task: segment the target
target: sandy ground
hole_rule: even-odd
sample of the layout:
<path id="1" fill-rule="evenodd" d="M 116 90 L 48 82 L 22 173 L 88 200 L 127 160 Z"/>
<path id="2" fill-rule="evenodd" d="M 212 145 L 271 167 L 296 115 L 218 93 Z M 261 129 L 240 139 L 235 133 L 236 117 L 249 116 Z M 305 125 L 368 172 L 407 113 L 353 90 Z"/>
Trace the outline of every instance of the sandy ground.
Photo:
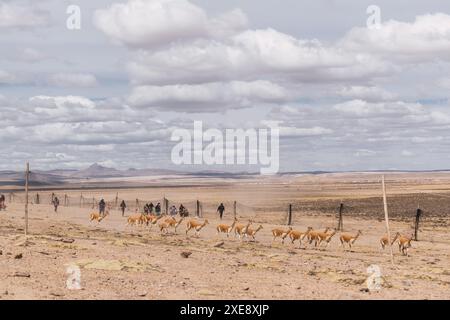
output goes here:
<path id="1" fill-rule="evenodd" d="M 346 215 L 344 222 L 345 230 L 351 234 L 361 229 L 363 233 L 351 251 L 339 247 L 338 233 L 328 248 L 297 248 L 288 243 L 272 242 L 270 229 L 281 226 L 272 223 L 283 220 L 274 213 L 266 212 L 263 216 L 253 215 L 255 227 L 261 224 L 264 228 L 256 235 L 256 242 L 216 236 L 215 227 L 219 222 L 216 216 L 208 214 L 209 224 L 201 232 L 199 238 L 185 234 L 185 224 L 179 227 L 178 234 L 161 235 L 155 228 L 126 227 L 124 218 L 115 209 L 102 223 L 89 222 L 90 209 L 63 206 L 56 215 L 48 204 L 30 205 L 30 234 L 27 239 L 23 235 L 23 204 L 8 204 L 7 211 L 0 211 L 0 299 L 450 299 L 450 246 L 448 216 L 444 214 L 428 217 L 421 228 L 420 241 L 412 243 L 409 257 L 402 256 L 394 246 L 395 266 L 391 265 L 388 250 L 380 252 L 378 239 L 385 233 L 384 224 L 379 216 Z M 254 182 L 243 182 L 232 189 L 230 185 L 202 188 L 201 194 L 203 198 L 231 199 L 237 196 L 258 202 L 252 194 Z M 303 215 L 295 221 L 294 229 L 305 230 L 308 225 L 318 230 L 334 224 L 334 215 L 324 215 L 320 211 Z M 143 197 L 150 191 L 155 198 L 168 193 L 173 198 L 188 199 L 189 192 L 198 196 L 198 191 L 188 188 L 175 190 L 136 190 L 122 191 L 132 199 L 138 193 Z M 367 292 L 366 279 L 370 276 L 366 269 L 373 264 L 379 266 L 382 274 L 382 288 L 378 291 Z M 81 290 L 68 290 L 66 284 L 67 266 L 77 265 L 81 272 Z M 263 198 L 271 197 L 277 201 L 289 200 L 290 194 L 279 191 L 280 185 L 277 181 L 266 183 Z M 313 181 L 309 186 L 316 191 L 310 196 L 315 202 L 323 192 L 323 202 L 330 198 L 331 191 Z M 393 232 L 411 233 L 411 223 L 399 218 L 391 222 Z M 359 184 L 355 190 L 346 189 L 346 198 L 371 197 Z M 290 180 L 289 188 L 296 191 L 307 187 Z M 92 191 L 112 198 L 116 191 Z M 192 252 L 188 258 L 182 257 L 181 252 Z M 231 223 L 231 215 L 227 214 L 224 222 Z M 245 222 L 247 218 L 243 213 L 239 218 Z M 219 248 L 214 245 L 221 241 L 225 242 Z M 412 193 L 418 188 L 408 185 Z M 336 192 L 337 198 L 343 197 Z"/>

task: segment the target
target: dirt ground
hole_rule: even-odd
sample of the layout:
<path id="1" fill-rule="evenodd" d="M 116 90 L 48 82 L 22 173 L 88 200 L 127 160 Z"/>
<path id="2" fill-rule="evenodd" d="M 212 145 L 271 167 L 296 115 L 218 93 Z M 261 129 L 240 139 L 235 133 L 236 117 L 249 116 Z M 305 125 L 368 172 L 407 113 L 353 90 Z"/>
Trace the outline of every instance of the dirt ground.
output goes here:
<path id="1" fill-rule="evenodd" d="M 389 250 L 380 251 L 379 239 L 385 232 L 378 177 L 367 175 L 287 177 L 220 182 L 211 180 L 203 186 L 170 188 L 119 190 L 121 196 L 131 200 L 137 198 L 159 199 L 164 196 L 183 201 L 230 201 L 234 199 L 256 209 L 246 213 L 244 207 L 239 209 L 238 218 L 243 222 L 253 218 L 255 228 L 261 224 L 263 228 L 252 241 L 216 235 L 215 227 L 220 221 L 211 209 L 204 215 L 210 221 L 197 238 L 192 234 L 185 236 L 185 222 L 180 226 L 177 234 L 162 235 L 154 228 L 127 227 L 125 218 L 115 209 L 102 223 L 89 222 L 90 208 L 60 207 L 56 214 L 49 204 L 29 205 L 30 230 L 28 238 L 23 237 L 24 220 L 24 205 L 20 203 L 7 203 L 8 209 L 0 212 L 0 299 L 449 299 L 450 272 L 449 205 L 450 174 L 419 176 L 413 174 L 392 177 L 387 181 L 392 218 L 391 231 L 410 235 L 414 209 L 419 205 L 426 212 L 417 242 L 413 242 L 409 257 L 402 256 L 394 245 L 395 265 L 391 266 Z M 303 230 L 310 226 L 316 229 L 335 226 L 335 206 L 342 200 L 348 205 L 344 220 L 345 231 L 351 233 L 362 232 L 351 251 L 339 247 L 339 232 L 327 248 L 298 248 L 287 241 L 284 245 L 278 240 L 272 243 L 271 229 L 282 225 L 285 218 L 281 209 L 291 202 L 295 205 L 294 229 Z M 380 290 L 368 292 L 366 280 L 370 275 L 367 270 L 372 265 L 380 266 L 382 279 Z M 69 290 L 66 285 L 68 266 L 79 266 L 81 273 L 81 290 Z M 91 190 L 91 195 L 113 198 L 117 190 Z M 232 215 L 227 207 L 224 222 L 231 223 Z M 181 252 L 191 252 L 188 258 L 182 257 Z M 66 191 L 75 196 L 78 190 Z M 223 240 L 223 246 L 214 246 Z"/>

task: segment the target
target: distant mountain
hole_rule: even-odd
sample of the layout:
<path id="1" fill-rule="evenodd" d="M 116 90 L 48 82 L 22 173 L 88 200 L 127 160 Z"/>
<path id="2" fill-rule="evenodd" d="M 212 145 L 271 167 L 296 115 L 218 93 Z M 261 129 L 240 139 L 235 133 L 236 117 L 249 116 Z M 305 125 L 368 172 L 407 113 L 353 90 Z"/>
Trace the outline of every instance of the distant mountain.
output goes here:
<path id="1" fill-rule="evenodd" d="M 64 177 L 58 175 L 50 174 L 39 172 L 35 172 L 31 171 L 29 177 L 29 185 L 31 186 L 54 185 L 58 185 L 64 183 Z M 0 171 L 0 185 L 25 185 L 25 172 L 4 171 Z"/>
<path id="2" fill-rule="evenodd" d="M 214 170 L 207 170 L 188 172 L 184 172 L 167 169 L 138 169 L 132 168 L 125 170 L 120 170 L 103 166 L 96 162 L 87 168 L 79 170 L 72 169 L 42 170 L 31 171 L 29 182 L 30 186 L 54 186 L 66 183 L 77 183 L 77 180 L 87 179 L 116 178 L 136 177 L 159 176 L 175 176 L 215 178 L 227 178 L 238 179 L 253 175 L 258 175 L 258 173 L 246 172 L 230 172 Z M 0 172 L 0 186 L 23 186 L 25 183 L 24 171 L 17 172 L 17 171 L 6 170 Z M 341 171 L 337 172 L 327 171 L 305 171 L 301 172 L 282 172 L 278 175 L 288 175 L 311 174 L 317 175 L 335 173 L 359 173 L 356 171 Z M 366 173 L 389 172 L 405 173 L 412 172 L 449 172 L 450 170 L 445 169 L 441 170 L 425 170 L 421 171 L 409 170 L 375 170 L 363 171 Z"/>
<path id="3" fill-rule="evenodd" d="M 74 178 L 96 178 L 117 177 L 121 177 L 125 176 L 123 171 L 120 171 L 114 168 L 110 168 L 102 166 L 96 163 L 95 163 L 88 167 L 88 168 L 77 171 L 76 172 L 71 174 L 69 177 Z"/>

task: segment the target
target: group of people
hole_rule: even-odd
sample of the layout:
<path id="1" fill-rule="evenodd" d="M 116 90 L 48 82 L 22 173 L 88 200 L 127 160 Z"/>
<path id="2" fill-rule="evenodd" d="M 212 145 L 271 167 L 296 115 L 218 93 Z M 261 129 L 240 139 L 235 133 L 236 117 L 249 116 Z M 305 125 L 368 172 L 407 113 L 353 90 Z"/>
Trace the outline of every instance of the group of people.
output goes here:
<path id="1" fill-rule="evenodd" d="M 161 214 L 161 204 L 158 202 L 156 206 L 151 202 L 144 205 L 144 212 L 146 215 L 155 213 L 156 216 L 160 216 Z"/>
<path id="2" fill-rule="evenodd" d="M 184 204 L 180 204 L 180 206 L 178 210 L 178 215 L 179 213 L 180 217 L 187 217 L 189 216 L 189 212 L 187 208 L 182 205 Z M 175 215 L 177 214 L 176 209 L 176 207 L 175 206 L 171 206 L 175 209 Z"/>
<path id="3" fill-rule="evenodd" d="M 151 202 L 144 205 L 144 213 L 148 215 L 153 213 L 157 216 L 161 215 L 161 204 L 158 202 L 156 206 Z M 181 217 L 185 217 L 189 216 L 189 212 L 187 208 L 180 204 L 179 209 L 173 204 L 169 209 L 169 213 L 171 216 L 175 216 L 179 214 Z M 104 199 L 101 199 L 98 204 L 99 214 L 103 216 L 105 215 L 106 203 Z M 56 213 L 60 204 L 59 198 L 52 193 L 52 205 L 54 206 L 54 210 Z M 0 196 L 0 210 L 6 210 L 5 200 L 6 201 L 5 197 L 2 193 Z M 225 206 L 221 203 L 218 208 L 217 211 L 219 214 L 220 219 L 222 219 L 225 210 Z M 119 206 L 121 210 L 123 217 L 127 206 L 124 199 L 122 200 Z"/>

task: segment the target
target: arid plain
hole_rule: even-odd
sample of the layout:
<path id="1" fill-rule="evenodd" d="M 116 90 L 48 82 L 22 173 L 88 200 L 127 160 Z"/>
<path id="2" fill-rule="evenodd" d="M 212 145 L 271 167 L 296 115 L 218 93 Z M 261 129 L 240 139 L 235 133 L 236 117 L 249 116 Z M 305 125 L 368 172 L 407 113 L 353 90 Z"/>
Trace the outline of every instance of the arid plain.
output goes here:
<path id="1" fill-rule="evenodd" d="M 19 188 L 15 191 L 16 199 L 11 203 L 7 195 L 7 211 L 0 211 L 0 299 L 448 299 L 450 280 L 450 172 L 433 172 L 429 173 L 386 173 L 387 195 L 391 232 L 411 235 L 417 207 L 423 210 L 418 241 L 413 241 L 408 257 L 401 255 L 394 244 L 394 265 L 391 264 L 389 250 L 380 250 L 379 239 L 386 233 L 380 179 L 382 173 L 353 173 L 305 175 L 285 175 L 274 177 L 249 176 L 240 178 L 164 177 L 98 180 L 95 185 L 97 189 L 60 187 L 56 190 L 30 190 L 29 221 L 30 231 L 28 237 L 24 237 L 24 214 L 23 193 Z M 127 216 L 135 213 L 133 203 L 161 202 L 163 198 L 169 199 L 169 205 L 185 204 L 193 217 L 197 200 L 201 202 L 202 216 L 196 220 L 210 222 L 201 231 L 199 237 L 185 233 L 187 218 L 174 234 L 173 229 L 162 235 L 156 227 L 126 226 Z M 344 232 L 352 234 L 363 231 L 351 250 L 340 248 L 339 231 L 332 239 L 329 246 L 317 248 L 312 245 L 292 245 L 288 237 L 283 245 L 279 239 L 272 241 L 272 228 L 286 228 L 288 205 L 292 204 L 292 229 L 304 231 L 308 227 L 319 230 L 336 227 L 338 209 L 341 201 L 344 205 L 343 216 Z M 82 194 L 85 199 L 104 199 L 114 206 L 116 196 L 130 204 L 123 217 L 115 207 L 101 223 L 88 221 L 92 210 L 88 201 L 81 207 L 74 201 Z M 253 241 L 216 234 L 216 225 L 220 223 L 232 224 L 234 200 L 239 222 L 253 221 L 252 227 L 263 226 Z M 67 285 L 67 266 L 79 266 L 81 273 L 81 290 L 68 290 Z M 367 291 L 368 266 L 379 266 L 381 273 L 381 290 Z M 61 205 L 56 214 L 47 199 L 53 191 L 61 199 L 66 195 L 71 201 L 68 206 Z M 219 221 L 216 208 L 222 201 L 226 208 L 223 221 Z M 33 202 L 36 193 L 41 195 L 40 205 Z M 187 252 L 191 253 L 187 258 L 182 255 Z"/>

